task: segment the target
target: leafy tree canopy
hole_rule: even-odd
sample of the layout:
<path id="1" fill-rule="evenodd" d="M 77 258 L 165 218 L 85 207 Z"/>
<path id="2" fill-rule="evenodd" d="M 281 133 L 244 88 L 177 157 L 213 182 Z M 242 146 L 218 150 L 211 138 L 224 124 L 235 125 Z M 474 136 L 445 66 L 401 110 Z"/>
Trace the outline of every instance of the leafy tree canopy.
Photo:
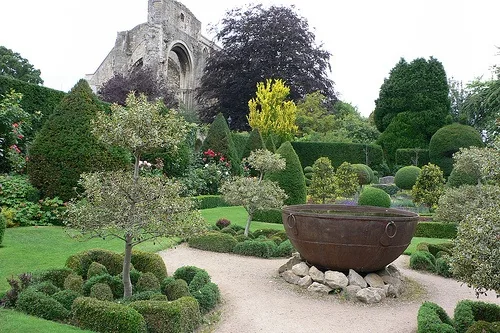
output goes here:
<path id="1" fill-rule="evenodd" d="M 6 76 L 21 80 L 29 83 L 38 84 L 43 84 L 43 81 L 40 76 L 41 74 L 40 70 L 34 68 L 32 64 L 30 64 L 28 60 L 24 58 L 19 54 L 3 46 L 0 46 L 0 75 Z"/>
<path id="2" fill-rule="evenodd" d="M 210 122 L 216 113 L 221 112 L 227 117 L 231 116 L 233 129 L 248 129 L 247 116 L 248 112 L 247 101 L 253 98 L 256 84 L 267 78 L 284 80 L 290 88 L 290 98 L 295 101 L 314 91 L 319 91 L 331 100 L 336 101 L 333 83 L 328 77 L 330 53 L 315 43 L 315 35 L 310 31 L 307 20 L 296 13 L 293 7 L 273 6 L 266 8 L 261 5 L 255 5 L 229 10 L 215 29 L 216 38 L 222 45 L 222 49 L 211 54 L 207 62 L 197 99 L 205 106 L 199 114 L 203 121 Z"/>

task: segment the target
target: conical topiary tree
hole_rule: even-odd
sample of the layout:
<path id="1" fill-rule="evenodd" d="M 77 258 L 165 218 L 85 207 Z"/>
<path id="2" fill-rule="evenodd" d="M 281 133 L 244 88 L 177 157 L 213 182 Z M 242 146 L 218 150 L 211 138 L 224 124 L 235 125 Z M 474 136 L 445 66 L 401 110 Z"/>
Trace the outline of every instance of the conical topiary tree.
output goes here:
<path id="1" fill-rule="evenodd" d="M 104 144 L 99 142 L 91 132 L 91 121 L 95 116 L 98 110 L 102 110 L 102 105 L 94 94 L 86 81 L 81 79 L 63 99 L 54 112 L 41 129 L 29 150 L 27 169 L 30 181 L 41 190 L 43 196 L 50 197 L 57 196 L 65 201 L 77 195 L 76 189 L 81 173 L 108 170 L 115 170 L 123 168 L 130 163 L 129 155 L 120 150 L 113 150 Z"/>
<path id="2" fill-rule="evenodd" d="M 265 145 L 263 138 L 258 129 L 253 129 L 250 133 L 249 137 L 246 143 L 245 147 L 243 151 L 242 158 L 246 158 L 249 157 L 251 152 L 260 149 L 266 148 Z"/>
<path id="3" fill-rule="evenodd" d="M 297 155 L 290 142 L 287 141 L 280 146 L 280 148 L 275 152 L 279 154 L 286 160 L 286 166 L 283 170 L 267 174 L 265 178 L 274 181 L 276 181 L 289 197 L 283 202 L 287 205 L 303 204 L 306 203 L 306 187 L 305 178 L 298 155 Z"/>
<path id="4" fill-rule="evenodd" d="M 231 169 L 234 174 L 240 174 L 241 170 L 240 161 L 238 157 L 238 153 L 234 145 L 228 124 L 222 113 L 219 113 L 211 125 L 206 138 L 203 143 L 201 149 L 203 152 L 209 149 L 222 154 L 224 157 L 228 158 L 231 164 Z"/>

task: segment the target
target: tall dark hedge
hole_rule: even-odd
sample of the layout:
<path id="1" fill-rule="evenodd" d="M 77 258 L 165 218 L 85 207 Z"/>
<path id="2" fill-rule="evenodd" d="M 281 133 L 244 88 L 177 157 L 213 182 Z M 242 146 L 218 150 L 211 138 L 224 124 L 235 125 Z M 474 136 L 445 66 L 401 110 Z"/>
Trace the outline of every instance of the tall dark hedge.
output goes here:
<path id="1" fill-rule="evenodd" d="M 242 154 L 242 158 L 245 158 L 249 156 L 251 152 L 256 150 L 265 148 L 265 144 L 263 138 L 258 129 L 253 129 L 250 133 L 249 137 L 247 141 Z"/>
<path id="2" fill-rule="evenodd" d="M 306 185 L 304 173 L 299 158 L 290 142 L 284 142 L 276 152 L 282 156 L 286 161 L 286 165 L 285 169 L 280 171 L 266 174 L 265 178 L 277 182 L 282 189 L 284 190 L 288 197 L 285 201 L 285 205 L 289 205 L 302 204 L 306 203 Z"/>
<path id="3" fill-rule="evenodd" d="M 64 92 L 29 83 L 15 79 L 0 75 L 0 95 L 6 95 L 12 89 L 19 93 L 23 93 L 23 97 L 21 101 L 21 107 L 28 113 L 33 114 L 37 111 L 40 111 L 43 115 L 40 121 L 33 121 L 32 126 L 34 132 L 40 129 L 45 121 L 46 121 L 66 94 Z M 28 140 L 32 138 L 31 133 L 25 133 Z"/>
<path id="4" fill-rule="evenodd" d="M 238 153 L 238 158 L 241 159 L 248 140 L 250 135 L 246 132 L 231 132 L 233 142 Z"/>
<path id="5" fill-rule="evenodd" d="M 344 162 L 348 162 L 352 164 L 366 164 L 373 168 L 383 163 L 383 153 L 381 147 L 377 145 L 368 145 L 356 143 L 345 143 L 299 142 L 292 142 L 293 147 L 299 157 L 302 167 L 312 166 L 317 159 L 321 157 L 327 157 L 332 161 L 332 165 L 336 168 Z"/>
<path id="6" fill-rule="evenodd" d="M 123 168 L 129 163 L 128 156 L 123 151 L 113 150 L 98 141 L 91 132 L 91 119 L 102 106 L 85 80 L 80 80 L 64 98 L 36 136 L 34 141 L 29 151 L 29 157 L 27 168 L 30 181 L 42 192 L 42 196 L 53 197 L 57 196 L 63 200 L 68 200 L 76 195 L 75 189 L 81 173 Z"/>
<path id="7" fill-rule="evenodd" d="M 413 165 L 420 167 L 429 163 L 430 162 L 429 157 L 429 149 L 409 148 L 405 148 L 401 149 L 396 149 L 396 165 L 402 166 L 406 166 Z"/>
<path id="8" fill-rule="evenodd" d="M 211 149 L 215 152 L 222 153 L 225 157 L 230 159 L 231 164 L 231 168 L 233 173 L 237 174 L 241 173 L 240 161 L 238 157 L 238 153 L 233 142 L 231 133 L 228 126 L 227 122 L 222 113 L 219 113 L 213 122 L 210 127 L 206 138 L 203 143 L 201 149 L 203 152 Z"/>
<path id="9" fill-rule="evenodd" d="M 449 176 L 453 168 L 453 154 L 458 152 L 459 148 L 465 148 L 473 146 L 480 147 L 484 146 L 480 133 L 477 130 L 470 126 L 455 123 L 443 127 L 436 132 L 432 137 L 429 146 L 429 152 L 430 162 L 439 166 L 442 170 L 445 176 Z"/>

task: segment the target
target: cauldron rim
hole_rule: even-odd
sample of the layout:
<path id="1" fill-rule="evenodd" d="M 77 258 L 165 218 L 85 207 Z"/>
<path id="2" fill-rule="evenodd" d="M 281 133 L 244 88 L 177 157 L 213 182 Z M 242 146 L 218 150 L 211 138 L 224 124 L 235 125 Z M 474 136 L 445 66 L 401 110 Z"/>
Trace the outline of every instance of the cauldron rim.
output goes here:
<path id="1" fill-rule="evenodd" d="M 299 205 L 291 205 L 282 207 L 282 212 L 288 214 L 296 216 L 306 216 L 320 218 L 331 218 L 335 215 L 335 218 L 346 218 L 350 220 L 361 220 L 372 219 L 375 217 L 380 220 L 392 220 L 396 219 L 401 222 L 407 221 L 411 222 L 420 215 L 417 213 L 400 209 L 369 206 L 358 206 L 331 204 L 303 204 Z M 367 215 L 355 215 L 347 214 L 343 215 L 339 214 L 322 214 L 317 211 L 334 211 L 338 213 L 346 212 L 347 213 L 364 213 Z M 315 210 L 315 212 L 306 212 L 310 210 Z M 374 215 L 376 214 L 388 214 L 386 215 Z"/>

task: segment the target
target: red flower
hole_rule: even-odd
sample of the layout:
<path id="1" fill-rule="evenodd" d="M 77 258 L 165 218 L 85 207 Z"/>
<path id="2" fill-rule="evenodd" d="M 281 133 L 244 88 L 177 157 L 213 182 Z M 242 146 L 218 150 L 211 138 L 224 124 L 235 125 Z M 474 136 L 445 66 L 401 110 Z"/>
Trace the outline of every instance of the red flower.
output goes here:
<path id="1" fill-rule="evenodd" d="M 13 123 L 12 126 L 16 128 L 20 127 L 19 126 L 19 124 L 17 123 Z"/>

